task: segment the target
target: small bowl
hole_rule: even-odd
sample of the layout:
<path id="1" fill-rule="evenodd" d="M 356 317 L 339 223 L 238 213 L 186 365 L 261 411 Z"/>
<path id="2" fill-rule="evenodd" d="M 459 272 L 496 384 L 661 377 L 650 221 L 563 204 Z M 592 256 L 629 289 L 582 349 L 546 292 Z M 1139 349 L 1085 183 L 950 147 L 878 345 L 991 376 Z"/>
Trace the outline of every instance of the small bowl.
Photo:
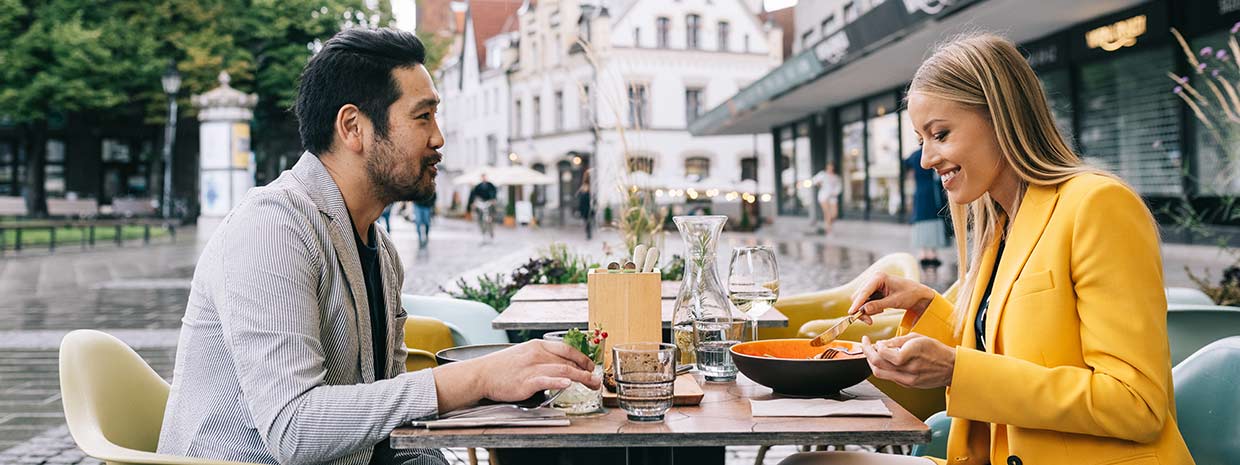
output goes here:
<path id="1" fill-rule="evenodd" d="M 733 345 L 730 350 L 733 360 L 739 371 L 754 382 L 770 388 L 779 394 L 806 397 L 819 397 L 837 394 L 842 389 L 856 385 L 871 375 L 870 366 L 863 355 L 845 355 L 839 358 L 825 360 L 811 358 L 830 347 L 851 352 L 860 352 L 861 344 L 851 341 L 834 341 L 825 346 L 815 347 L 809 345 L 810 339 L 776 339 L 747 342 Z"/>
<path id="2" fill-rule="evenodd" d="M 440 365 L 458 361 L 462 361 L 481 357 L 517 345 L 513 343 L 496 343 L 494 344 L 485 344 L 461 346 L 444 349 L 439 351 L 435 354 L 437 361 Z"/>

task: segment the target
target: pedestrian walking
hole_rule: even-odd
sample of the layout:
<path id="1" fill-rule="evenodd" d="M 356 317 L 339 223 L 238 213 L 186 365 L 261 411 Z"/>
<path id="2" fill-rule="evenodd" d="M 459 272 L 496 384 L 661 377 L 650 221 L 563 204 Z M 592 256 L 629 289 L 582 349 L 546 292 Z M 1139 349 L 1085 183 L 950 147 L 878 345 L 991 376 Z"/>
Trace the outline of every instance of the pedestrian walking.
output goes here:
<path id="1" fill-rule="evenodd" d="M 922 150 L 918 149 L 903 161 L 906 169 L 913 177 L 915 186 L 913 198 L 913 206 L 911 222 L 913 226 L 911 239 L 912 247 L 918 251 L 920 261 L 922 268 L 937 268 L 942 264 L 937 255 L 938 249 L 949 247 L 945 222 L 939 215 L 946 209 L 947 201 L 936 172 L 921 167 Z"/>
<path id="2" fill-rule="evenodd" d="M 429 198 L 416 200 L 413 202 L 414 216 L 414 221 L 416 226 L 420 248 L 425 248 L 429 241 L 429 235 L 432 218 L 437 197 L 437 193 L 433 193 Z"/>

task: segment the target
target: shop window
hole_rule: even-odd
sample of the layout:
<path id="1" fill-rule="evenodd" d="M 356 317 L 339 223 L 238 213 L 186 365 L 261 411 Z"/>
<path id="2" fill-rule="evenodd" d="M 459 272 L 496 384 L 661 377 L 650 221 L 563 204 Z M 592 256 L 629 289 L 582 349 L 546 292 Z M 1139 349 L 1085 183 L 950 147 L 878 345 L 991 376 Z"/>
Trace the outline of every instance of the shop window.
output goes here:
<path id="1" fill-rule="evenodd" d="M 690 157 L 685 160 L 685 175 L 687 179 L 694 181 L 700 181 L 709 178 L 710 172 L 710 158 L 701 156 Z"/>
<path id="2" fill-rule="evenodd" d="M 686 16 L 686 48 L 691 50 L 696 49 L 700 49 L 700 41 L 701 15 L 691 14 Z"/>
<path id="3" fill-rule="evenodd" d="M 17 175 L 17 168 L 24 160 L 19 159 L 16 143 L 6 140 L 0 140 L 0 195 L 7 196 L 19 195 L 21 191 L 20 181 Z"/>
<path id="4" fill-rule="evenodd" d="M 782 157 L 779 172 L 779 182 L 780 210 L 782 214 L 799 215 L 807 215 L 807 208 L 815 203 L 813 199 L 813 189 L 808 135 L 809 125 L 805 123 L 798 123 L 793 126 L 780 131 L 779 150 Z"/>
<path id="5" fill-rule="evenodd" d="M 1080 68 L 1079 100 L 1084 107 L 1078 110 L 1081 131 L 1077 137 L 1083 156 L 1088 160 L 1119 175 L 1143 195 L 1178 196 L 1181 192 L 1181 154 L 1179 124 L 1179 101 L 1168 89 L 1166 70 L 1174 69 L 1173 50 L 1165 46 L 1146 50 L 1134 50 L 1108 60 L 1084 65 Z"/>
<path id="6" fill-rule="evenodd" d="M 868 192 L 870 212 L 894 216 L 900 211 L 901 203 L 900 194 L 900 163 L 903 159 L 900 148 L 899 117 L 896 108 L 896 98 L 892 94 L 872 99 L 867 102 L 869 116 L 866 123 L 866 161 L 868 165 Z"/>
<path id="7" fill-rule="evenodd" d="M 644 172 L 648 174 L 653 174 L 653 170 L 654 162 L 653 158 L 645 156 L 630 156 L 627 161 L 628 170 L 632 173 L 640 172 Z"/>
<path id="8" fill-rule="evenodd" d="M 1050 110 L 1058 128 L 1065 141 L 1071 147 L 1075 147 L 1075 143 L 1073 131 L 1073 107 L 1070 90 L 1071 86 L 1069 70 L 1065 69 L 1039 73 L 1039 78 L 1044 90 Z"/>
<path id="9" fill-rule="evenodd" d="M 840 135 L 842 154 L 840 173 L 843 182 L 843 186 L 841 210 L 857 213 L 864 212 L 866 203 L 865 184 L 865 124 L 863 108 L 859 103 L 841 110 L 840 115 L 841 126 Z"/>
<path id="10" fill-rule="evenodd" d="M 65 160 L 66 158 L 64 142 L 59 140 L 48 140 L 46 147 L 45 181 L 44 183 L 46 194 L 50 196 L 63 196 L 65 193 Z"/>

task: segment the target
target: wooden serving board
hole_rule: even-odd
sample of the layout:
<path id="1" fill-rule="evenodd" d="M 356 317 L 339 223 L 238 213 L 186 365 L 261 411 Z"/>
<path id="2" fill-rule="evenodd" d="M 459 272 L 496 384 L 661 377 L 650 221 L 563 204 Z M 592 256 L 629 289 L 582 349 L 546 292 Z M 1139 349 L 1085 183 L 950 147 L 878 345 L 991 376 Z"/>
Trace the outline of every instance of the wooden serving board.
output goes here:
<path id="1" fill-rule="evenodd" d="M 704 391 L 691 373 L 686 373 L 678 376 L 675 381 L 673 388 L 674 393 L 673 398 L 673 406 L 686 406 L 699 405 L 704 396 Z M 611 392 L 604 389 L 603 396 L 604 406 L 612 408 L 618 408 L 619 406 L 617 393 Z"/>

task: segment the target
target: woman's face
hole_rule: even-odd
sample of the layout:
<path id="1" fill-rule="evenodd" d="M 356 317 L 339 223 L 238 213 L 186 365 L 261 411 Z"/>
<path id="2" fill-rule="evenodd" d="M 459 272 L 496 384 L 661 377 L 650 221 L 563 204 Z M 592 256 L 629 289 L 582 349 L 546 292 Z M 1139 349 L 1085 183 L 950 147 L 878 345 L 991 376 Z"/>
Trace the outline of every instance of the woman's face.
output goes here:
<path id="1" fill-rule="evenodd" d="M 921 167 L 937 171 L 950 200 L 958 204 L 968 204 L 990 190 L 1009 167 L 1002 157 L 996 134 L 987 115 L 978 109 L 921 93 L 915 92 L 908 96 L 908 111 L 913 126 L 922 144 Z"/>

